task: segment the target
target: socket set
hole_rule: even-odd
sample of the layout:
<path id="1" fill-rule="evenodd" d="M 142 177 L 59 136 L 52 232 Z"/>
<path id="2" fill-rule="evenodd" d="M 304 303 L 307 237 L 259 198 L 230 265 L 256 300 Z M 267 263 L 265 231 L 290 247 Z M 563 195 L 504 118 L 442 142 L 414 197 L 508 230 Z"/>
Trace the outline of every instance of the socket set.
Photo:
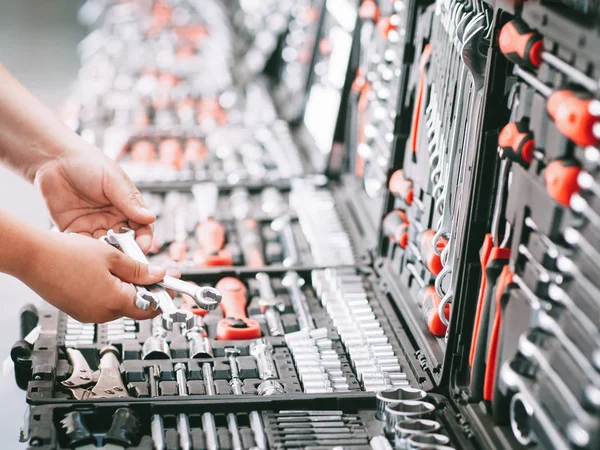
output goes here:
<path id="1" fill-rule="evenodd" d="M 133 94 L 133 102 L 118 108 L 98 102 L 96 126 L 73 126 L 119 161 L 136 182 L 157 219 L 150 261 L 180 269 L 185 283 L 166 278 L 157 286 L 137 287 L 136 305 L 161 308 L 158 318 L 140 322 L 125 318 L 108 324 L 81 324 L 57 311 L 25 310 L 21 316 L 21 338 L 11 350 L 16 379 L 32 407 L 21 435 L 33 448 L 256 449 L 595 449 L 600 441 L 598 356 L 600 341 L 598 290 L 598 184 L 600 28 L 595 5 L 564 1 L 515 3 L 478 0 L 391 1 L 205 2 L 177 0 L 110 2 L 91 15 L 88 2 L 87 20 L 112 42 L 121 37 L 125 44 L 111 51 L 99 37 L 82 46 L 87 75 L 79 86 L 105 80 L 97 98 L 122 92 L 139 83 L 153 87 Z M 181 24 L 180 7 L 214 38 L 200 38 L 188 65 L 163 66 L 163 61 L 175 61 L 179 41 L 167 37 Z M 198 54 L 221 53 L 201 84 L 198 69 Z M 109 233 L 105 240 L 131 255 L 125 231 Z M 111 73 L 112 58 L 140 50 L 138 59 Z M 177 287 L 178 296 L 153 299 L 161 287 Z M 160 48 L 171 56 L 164 60 L 151 53 Z"/>

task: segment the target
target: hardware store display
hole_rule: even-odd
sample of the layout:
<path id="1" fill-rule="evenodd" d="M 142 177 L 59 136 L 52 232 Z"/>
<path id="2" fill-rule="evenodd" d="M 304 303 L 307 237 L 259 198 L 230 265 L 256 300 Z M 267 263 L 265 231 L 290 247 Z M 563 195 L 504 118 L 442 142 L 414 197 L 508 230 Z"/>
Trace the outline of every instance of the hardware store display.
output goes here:
<path id="1" fill-rule="evenodd" d="M 185 281 L 167 278 L 157 286 L 137 287 L 137 306 L 161 309 L 158 318 L 140 322 L 125 318 L 106 324 L 80 324 L 57 310 L 23 311 L 21 335 L 12 352 L 17 384 L 24 389 L 32 410 L 25 428 L 31 448 L 249 449 L 320 448 L 592 449 L 600 447 L 600 291 L 598 182 L 600 131 L 600 28 L 596 6 L 577 2 L 492 2 L 481 0 L 240 2 L 148 1 L 107 2 L 92 15 L 89 0 L 80 14 L 94 30 L 81 44 L 82 70 L 67 118 L 70 125 L 118 160 L 138 185 L 157 220 L 149 261 L 179 268 Z M 129 229 L 111 231 L 103 240 L 144 261 Z M 173 300 L 165 289 L 178 291 Z"/>

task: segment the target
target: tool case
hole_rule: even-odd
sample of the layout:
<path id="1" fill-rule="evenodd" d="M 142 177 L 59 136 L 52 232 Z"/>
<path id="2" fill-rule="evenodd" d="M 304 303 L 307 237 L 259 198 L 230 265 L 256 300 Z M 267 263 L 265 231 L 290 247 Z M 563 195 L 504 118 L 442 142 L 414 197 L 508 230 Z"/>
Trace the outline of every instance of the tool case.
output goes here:
<path id="1" fill-rule="evenodd" d="M 262 225 L 266 264 L 253 268 L 245 254 L 234 267 L 178 265 L 185 280 L 239 293 L 247 302 L 235 324 L 218 310 L 205 313 L 182 295 L 177 301 L 194 314 L 198 327 L 165 332 L 156 320 L 85 326 L 53 309 L 42 310 L 32 324 L 30 311 L 23 315 L 22 342 L 12 350 L 17 380 L 31 406 L 28 430 L 30 448 L 158 448 L 157 433 L 163 437 L 162 448 L 321 448 L 592 449 L 600 446 L 598 406 L 598 299 L 597 204 L 598 137 L 600 40 L 597 5 L 574 2 L 388 2 L 329 0 L 300 3 L 311 12 L 292 11 L 288 34 L 298 26 L 313 33 L 295 46 L 313 42 L 311 58 L 304 58 L 303 83 L 284 77 L 289 60 L 276 52 L 269 66 L 275 104 L 290 124 L 291 133 L 303 161 L 305 179 L 262 184 L 217 183 L 216 219 L 226 223 L 228 242 L 242 249 L 240 221 L 249 218 Z M 140 185 L 150 205 L 162 212 L 174 195 L 186 220 L 186 239 L 194 233 L 193 185 L 208 180 L 189 178 Z M 123 389 L 103 397 L 69 383 L 76 376 L 74 360 L 93 373 L 109 354 L 118 359 Z M 318 222 L 321 203 L 334 208 L 352 249 L 352 261 L 329 264 L 317 261 L 320 246 L 327 244 L 327 221 Z M 300 255 L 290 264 L 282 236 L 273 238 L 272 220 L 261 199 L 266 188 L 278 191 Z M 278 240 L 282 254 L 269 265 L 265 246 Z M 235 190 L 246 198 L 244 211 L 236 214 Z M 281 101 L 281 92 L 295 92 L 293 108 Z M 31 347 L 25 336 L 38 325 L 39 336 Z M 280 38 L 280 52 L 293 42 L 285 32 Z M 261 365 L 265 350 L 273 364 L 270 371 Z M 374 319 L 380 326 L 370 331 L 365 324 Z"/>

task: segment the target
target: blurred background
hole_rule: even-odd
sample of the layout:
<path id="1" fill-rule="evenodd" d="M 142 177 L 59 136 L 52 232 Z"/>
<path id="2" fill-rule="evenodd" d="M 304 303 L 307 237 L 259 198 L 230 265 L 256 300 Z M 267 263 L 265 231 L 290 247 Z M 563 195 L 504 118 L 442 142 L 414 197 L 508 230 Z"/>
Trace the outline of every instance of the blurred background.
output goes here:
<path id="1" fill-rule="evenodd" d="M 56 110 L 68 94 L 76 76 L 79 63 L 76 52 L 76 45 L 85 35 L 85 30 L 76 22 L 76 12 L 83 2 L 76 0 L 2 0 L 0 7 L 0 62 L 23 84 L 52 109 Z M 42 199 L 34 187 L 0 166 L 0 207 L 39 227 L 48 227 L 48 219 Z M 0 329 L 0 354 L 4 362 L 12 345 L 18 337 L 18 311 L 27 302 L 40 303 L 41 299 L 16 279 L 0 274 L 0 296 L 1 300 Z M 0 381 L 0 396 L 2 403 L 0 410 L 0 449 L 24 448 L 16 443 L 18 431 L 22 425 L 25 408 L 24 392 L 18 389 L 13 379 L 12 364 L 4 365 Z"/>

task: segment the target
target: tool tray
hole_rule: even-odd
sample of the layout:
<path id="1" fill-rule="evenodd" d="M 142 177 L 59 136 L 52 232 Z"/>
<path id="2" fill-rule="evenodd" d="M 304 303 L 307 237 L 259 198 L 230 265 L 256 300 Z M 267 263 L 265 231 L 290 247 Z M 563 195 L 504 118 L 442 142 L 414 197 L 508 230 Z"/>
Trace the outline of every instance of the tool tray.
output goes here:
<path id="1" fill-rule="evenodd" d="M 577 264 L 590 284 L 569 286 L 579 308 L 596 323 L 598 308 L 593 282 L 600 273 L 591 254 L 567 248 L 563 232 L 571 226 L 590 240 L 599 238 L 588 221 L 548 196 L 544 180 L 544 167 L 555 158 L 575 158 L 593 174 L 597 169 L 593 147 L 576 146 L 562 135 L 546 113 L 545 99 L 512 73 L 513 67 L 497 47 L 501 27 L 516 15 L 545 36 L 545 47 L 598 79 L 599 25 L 562 5 L 532 2 L 519 6 L 505 2 L 486 2 L 490 19 L 490 49 L 486 48 L 480 112 L 459 123 L 459 137 L 470 141 L 463 149 L 463 172 L 450 180 L 454 195 L 463 197 L 455 213 L 457 252 L 453 278 L 454 298 L 450 310 L 448 331 L 438 338 L 430 333 L 422 318 L 416 272 L 428 285 L 433 278 L 410 245 L 404 248 L 383 232 L 382 219 L 395 209 L 407 210 L 409 240 L 436 224 L 441 214 L 435 209 L 426 161 L 429 154 L 427 135 L 427 103 L 431 96 L 431 83 L 444 67 L 442 60 L 421 60 L 427 43 L 437 42 L 439 31 L 434 24 L 436 5 L 409 1 L 401 11 L 405 33 L 395 48 L 402 74 L 391 95 L 394 99 L 393 140 L 371 143 L 372 153 L 361 153 L 359 96 L 352 97 L 351 86 L 359 66 L 360 48 L 356 43 L 366 18 L 358 15 L 344 87 L 339 90 L 341 110 L 351 113 L 336 122 L 328 168 L 330 190 L 359 255 L 369 254 L 372 261 L 360 258 L 353 270 L 361 275 L 372 307 L 411 386 L 427 390 L 429 400 L 438 406 L 432 417 L 440 422 L 453 447 L 459 449 L 525 449 L 523 436 L 535 434 L 534 448 L 596 448 L 598 441 L 598 414 L 586 396 L 585 387 L 597 387 L 595 378 L 589 376 L 598 341 L 581 329 L 581 318 L 560 305 L 544 303 L 548 285 L 539 282 L 539 265 L 523 255 L 521 243 L 545 257 L 546 237 Z M 225 413 L 237 414 L 245 449 L 254 445 L 247 412 L 261 411 L 270 448 L 287 448 L 271 434 L 269 416 L 279 410 L 339 410 L 360 416 L 368 438 L 382 434 L 383 422 L 375 419 L 375 393 L 366 390 L 315 286 L 312 271 L 323 269 L 306 264 L 293 269 L 307 282 L 302 289 L 317 327 L 325 327 L 343 365 L 348 387 L 347 392 L 305 393 L 285 337 L 271 337 L 256 305 L 255 270 L 244 268 L 221 268 L 184 271 L 184 279 L 212 285 L 225 276 L 237 276 L 248 287 L 248 314 L 258 319 L 264 337 L 273 345 L 278 372 L 285 393 L 268 397 L 256 396 L 257 368 L 245 345 L 238 342 L 243 395 L 231 395 L 227 359 L 222 352 L 229 343 L 212 339 L 217 313 L 207 315 L 205 323 L 214 351 L 216 396 L 204 395 L 199 359 L 189 359 L 181 335 L 169 334 L 174 358 L 169 360 L 140 360 L 141 345 L 151 332 L 149 323 L 139 323 L 135 339 L 115 343 L 122 356 L 122 366 L 130 397 L 119 399 L 75 400 L 57 386 L 71 371 L 64 352 L 65 315 L 54 310 L 40 316 L 42 331 L 30 358 L 19 362 L 32 367 L 19 371 L 31 408 L 31 443 L 33 448 L 68 448 L 59 423 L 67 412 L 80 411 L 95 434 L 106 434 L 116 408 L 129 407 L 140 417 L 141 435 L 127 448 L 152 448 L 150 425 L 152 413 L 164 416 L 168 448 L 178 448 L 175 414 L 189 413 L 194 448 L 204 448 L 199 416 L 205 411 L 215 414 L 221 448 L 229 448 Z M 536 139 L 536 148 L 544 151 L 544 160 L 534 160 L 527 170 L 512 163 L 512 179 L 504 215 L 512 230 L 511 268 L 516 276 L 502 302 L 503 323 L 511 326 L 500 331 L 496 378 L 497 396 L 494 401 L 474 399 L 469 386 L 470 370 L 469 356 L 481 282 L 480 248 L 491 225 L 500 167 L 498 140 L 501 129 L 510 121 L 528 117 Z M 275 291 L 286 303 L 282 318 L 286 333 L 294 332 L 299 324 L 280 281 L 290 268 L 266 267 Z M 413 181 L 413 201 L 385 190 L 386 181 L 399 168 Z M 517 392 L 536 408 L 531 415 L 523 405 L 524 420 L 516 431 L 509 422 L 509 399 Z M 103 324 L 95 327 L 96 343 L 79 347 L 93 369 L 98 365 L 98 350 L 108 343 Z M 143 368 L 157 364 L 161 370 L 160 397 L 150 398 Z M 179 397 L 173 368 L 177 361 L 187 364 L 189 396 Z M 538 311 L 540 302 L 565 332 L 555 336 L 540 327 Z M 315 149 L 315 137 L 302 123 L 295 130 L 295 138 L 304 151 Z M 543 63 L 536 76 L 552 86 L 563 86 L 569 82 Z M 380 5 L 381 16 L 399 13 L 390 6 Z M 538 344 L 543 358 L 525 352 Z M 421 70 L 428 81 L 420 95 Z M 370 171 L 358 169 L 366 163 L 380 167 Z M 581 428 L 589 441 L 575 441 Z M 510 113 L 516 97 L 520 103 L 513 118 Z M 307 93 L 316 80 L 309 74 Z M 470 88 L 463 93 L 466 99 L 473 98 Z M 372 104 L 367 109 L 366 121 L 371 119 Z M 541 368 L 546 358 L 552 370 Z M 594 206 L 594 197 L 582 194 Z M 390 44 L 379 39 L 378 48 Z M 329 13 L 324 9 L 321 27 Z M 349 448 L 363 448 L 355 441 Z M 150 189 L 160 193 L 160 185 Z"/>

